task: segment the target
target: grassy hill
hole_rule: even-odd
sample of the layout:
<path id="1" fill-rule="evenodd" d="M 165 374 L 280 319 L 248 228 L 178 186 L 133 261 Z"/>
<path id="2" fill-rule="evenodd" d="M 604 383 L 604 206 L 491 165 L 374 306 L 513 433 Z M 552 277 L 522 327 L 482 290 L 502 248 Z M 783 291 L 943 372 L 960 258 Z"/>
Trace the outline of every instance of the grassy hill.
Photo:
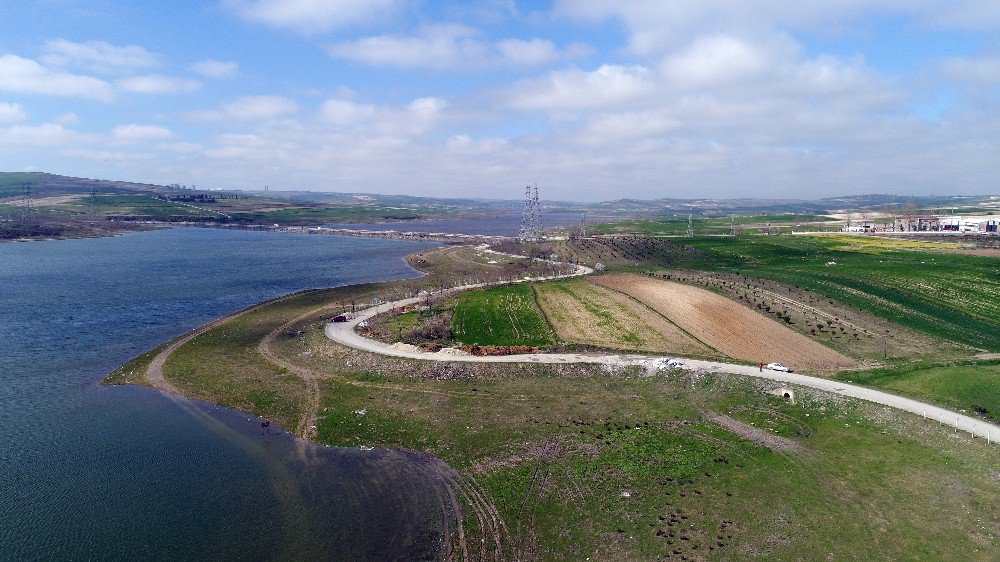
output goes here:
<path id="1" fill-rule="evenodd" d="M 435 286 L 457 265 L 475 267 L 463 254 L 439 271 L 419 262 L 430 275 L 411 280 L 310 292 L 268 303 L 216 327 L 179 348 L 166 363 L 165 376 L 184 393 L 275 419 L 289 427 L 311 411 L 316 414 L 315 440 L 333 447 L 387 446 L 426 453 L 444 460 L 457 471 L 442 478 L 458 501 L 470 559 L 652 560 L 657 559 L 794 560 L 809 559 L 918 559 L 993 560 L 998 542 L 1000 488 L 996 487 L 1000 449 L 927 419 L 820 392 L 797 388 L 794 402 L 773 395 L 778 385 L 719 373 L 678 371 L 651 376 L 643 370 L 579 365 L 446 364 L 373 355 L 339 346 L 323 335 L 326 318 L 345 303 Z M 509 326 L 533 324 L 527 285 L 522 289 L 469 293 L 475 321 L 494 325 L 506 313 Z M 953 375 L 937 369 L 906 372 L 874 371 L 866 382 L 938 399 Z M 995 372 L 962 366 L 962 375 L 969 378 L 954 403 L 993 391 Z M 108 382 L 140 381 L 149 353 L 118 369 Z M 306 377 L 319 380 L 316 400 L 307 400 Z M 483 262 L 479 274 L 490 274 L 493 264 Z M 260 352 L 265 346 L 281 366 Z M 987 410 L 996 402 L 980 401 Z"/>

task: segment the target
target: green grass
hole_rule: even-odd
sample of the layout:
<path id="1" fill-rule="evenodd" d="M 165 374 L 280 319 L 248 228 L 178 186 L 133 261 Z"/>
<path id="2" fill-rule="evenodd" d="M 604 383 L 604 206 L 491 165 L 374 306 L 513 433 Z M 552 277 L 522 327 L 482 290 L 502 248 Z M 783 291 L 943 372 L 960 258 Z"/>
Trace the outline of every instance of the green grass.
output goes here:
<path id="1" fill-rule="evenodd" d="M 767 214 L 763 215 L 745 215 L 733 217 L 694 217 L 691 222 L 695 235 L 729 234 L 734 226 L 745 232 L 754 232 L 758 229 L 765 228 L 769 222 L 772 228 L 781 226 L 786 230 L 802 223 L 821 222 L 828 222 L 836 220 L 823 215 L 801 214 Z M 592 234 L 627 234 L 679 236 L 686 234 L 688 223 L 687 215 L 676 215 L 668 217 L 644 220 L 628 220 L 599 224 L 587 228 Z M 806 226 L 798 226 L 794 230 L 804 230 Z"/>
<path id="2" fill-rule="evenodd" d="M 995 319 L 1000 317 L 1000 279 L 996 275 L 1000 259 L 973 256 L 936 254 L 913 250 L 853 251 L 845 249 L 839 238 L 825 239 L 821 237 L 787 237 L 779 241 L 759 238 L 696 240 L 691 245 L 715 255 L 723 267 L 788 284 L 795 284 L 852 305 L 916 330 L 957 342 L 992 351 L 1000 351 L 1000 330 L 996 329 Z"/>
<path id="3" fill-rule="evenodd" d="M 633 370 L 610 372 L 597 366 L 483 365 L 444 365 L 365 354 L 336 345 L 322 334 L 326 314 L 318 314 L 286 329 L 297 336 L 279 338 L 271 348 L 287 361 L 321 374 L 316 440 L 331 445 L 401 447 L 435 455 L 455 467 L 493 502 L 524 558 L 550 559 L 635 560 L 674 558 L 809 560 L 834 556 L 839 559 L 923 559 L 990 560 L 998 544 L 1000 488 L 995 485 L 1000 449 L 962 435 L 956 437 L 919 418 L 801 389 L 793 405 L 763 391 L 765 382 L 711 373 L 692 379 L 686 372 L 648 378 Z M 302 388 L 259 356 L 256 349 L 262 335 L 319 304 L 342 302 L 371 290 L 387 291 L 388 285 L 308 293 L 258 307 L 256 312 L 216 328 L 181 348 L 167 367 L 170 380 L 195 396 L 262 414 L 283 404 L 298 406 Z M 775 453 L 703 420 L 706 412 L 720 412 L 800 442 L 803 453 Z M 510 296 L 521 311 L 534 301 L 529 286 L 518 285 L 477 292 L 472 303 L 477 312 Z M 472 510 L 464 510 L 471 558 L 478 558 L 482 547 L 474 532 L 479 525 Z M 130 375 L 126 365 L 113 380 Z M 501 558 L 514 559 L 512 546 Z"/>
<path id="4" fill-rule="evenodd" d="M 221 218 L 218 213 L 199 209 L 176 202 L 167 201 L 144 195 L 99 195 L 91 197 L 84 197 L 69 204 L 61 205 L 60 207 L 88 214 L 93 213 L 103 216 L 131 216 L 147 218 L 151 220 L 171 220 L 197 218 Z"/>
<path id="5" fill-rule="evenodd" d="M 990 351 L 1000 351 L 1000 330 L 996 329 L 996 318 L 1000 317 L 1000 280 L 996 273 L 1000 267 L 1000 259 L 965 255 L 931 253 L 914 249 L 880 249 L 869 244 L 850 247 L 842 236 L 741 236 L 737 237 L 697 237 L 676 242 L 663 249 L 639 238 L 602 242 L 591 255 L 593 259 L 621 257 L 619 263 L 626 268 L 649 265 L 742 273 L 808 289 L 924 333 Z M 584 241 L 577 244 L 583 249 L 598 242 Z"/>
<path id="6" fill-rule="evenodd" d="M 463 292 L 454 310 L 452 329 L 456 340 L 465 343 L 484 345 L 518 345 L 541 346 L 552 344 L 555 335 L 538 308 L 531 284 L 521 283 L 482 290 Z"/>
<path id="7" fill-rule="evenodd" d="M 916 366 L 841 373 L 836 378 L 894 391 L 906 395 L 939 403 L 945 406 L 1000 421 L 1000 361 L 995 360 L 942 366 Z"/>
<path id="8" fill-rule="evenodd" d="M 342 445 L 383 445 L 413 448 L 440 456 L 472 477 L 489 493 L 515 538 L 530 545 L 540 558 L 652 559 L 677 550 L 689 557 L 744 559 L 749 551 L 771 560 L 823 559 L 830 551 L 845 559 L 874 559 L 889 551 L 900 558 L 987 559 L 997 537 L 966 525 L 976 518 L 998 521 L 990 506 L 1000 497 L 988 474 L 996 452 L 978 441 L 972 449 L 952 450 L 943 445 L 948 432 L 934 432 L 927 443 L 896 420 L 873 422 L 875 409 L 805 397 L 793 405 L 763 394 L 745 379 L 709 376 L 692 387 L 685 377 L 651 378 L 602 374 L 599 369 L 583 369 L 570 376 L 550 376 L 540 367 L 520 367 L 502 376 L 491 366 L 470 382 L 430 381 L 398 375 L 377 379 L 394 387 L 364 389 L 331 381 L 325 387 L 319 441 Z M 774 453 L 700 419 L 703 410 L 722 412 L 803 443 L 805 454 Z M 360 419 L 353 411 L 366 410 Z"/>

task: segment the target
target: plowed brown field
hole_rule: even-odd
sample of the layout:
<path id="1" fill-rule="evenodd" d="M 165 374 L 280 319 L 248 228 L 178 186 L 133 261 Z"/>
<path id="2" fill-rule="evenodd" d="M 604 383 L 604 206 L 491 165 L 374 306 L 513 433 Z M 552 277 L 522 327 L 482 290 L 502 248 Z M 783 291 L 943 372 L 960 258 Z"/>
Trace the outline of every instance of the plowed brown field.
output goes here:
<path id="1" fill-rule="evenodd" d="M 855 361 L 723 296 L 696 287 L 631 275 L 618 274 L 594 277 L 593 282 L 633 297 L 652 308 L 704 343 L 735 359 L 754 362 L 781 362 L 797 370 L 820 371 L 834 371 L 855 366 Z"/>
<path id="2" fill-rule="evenodd" d="M 560 339 L 569 342 L 621 349 L 682 354 L 689 356 L 710 357 L 719 355 L 700 342 L 690 337 L 655 311 L 626 295 L 582 281 L 536 284 L 538 302 Z"/>

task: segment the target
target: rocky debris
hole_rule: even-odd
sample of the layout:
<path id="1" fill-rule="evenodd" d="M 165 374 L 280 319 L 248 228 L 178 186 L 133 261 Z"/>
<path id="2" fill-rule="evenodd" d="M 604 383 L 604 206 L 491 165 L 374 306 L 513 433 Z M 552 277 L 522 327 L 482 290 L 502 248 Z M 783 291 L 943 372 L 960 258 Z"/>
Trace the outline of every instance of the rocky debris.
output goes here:
<path id="1" fill-rule="evenodd" d="M 498 356 L 528 354 L 535 354 L 540 352 L 540 348 L 536 346 L 526 346 L 522 345 L 508 346 L 499 346 L 493 345 L 481 346 L 474 344 L 462 345 L 461 350 L 473 356 Z"/>

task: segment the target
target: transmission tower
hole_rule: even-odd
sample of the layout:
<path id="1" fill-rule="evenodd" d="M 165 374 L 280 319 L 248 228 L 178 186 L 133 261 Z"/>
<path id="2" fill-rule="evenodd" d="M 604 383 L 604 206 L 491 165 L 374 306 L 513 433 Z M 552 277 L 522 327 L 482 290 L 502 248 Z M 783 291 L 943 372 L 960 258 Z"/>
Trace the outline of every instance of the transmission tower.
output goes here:
<path id="1" fill-rule="evenodd" d="M 537 241 L 540 237 L 541 229 L 541 218 L 538 191 L 537 185 L 533 188 L 529 185 L 525 187 L 524 204 L 519 235 L 520 240 L 531 242 Z"/>
<path id="2" fill-rule="evenodd" d="M 731 236 L 735 236 L 736 235 L 735 214 L 731 214 Z"/>
<path id="3" fill-rule="evenodd" d="M 693 237 L 694 235 L 693 222 L 693 214 L 689 213 L 687 229 L 686 236 L 689 237 Z"/>
<path id="4" fill-rule="evenodd" d="M 520 241 L 529 241 L 533 238 L 531 230 L 532 230 L 532 195 L 530 186 L 526 186 L 525 191 L 519 235 Z"/>
<path id="5" fill-rule="evenodd" d="M 542 229 L 541 214 L 539 200 L 538 186 L 535 184 L 533 193 L 532 204 L 532 230 L 536 239 L 540 238 Z"/>
<path id="6" fill-rule="evenodd" d="M 97 192 L 96 188 L 90 190 L 89 205 L 88 204 L 89 209 L 90 219 L 93 221 L 97 221 L 98 219 L 99 208 L 97 200 Z"/>
<path id="7" fill-rule="evenodd" d="M 24 185 L 24 197 L 21 215 L 21 221 L 25 223 L 29 222 L 32 218 L 32 199 L 31 184 L 26 182 Z"/>
<path id="8" fill-rule="evenodd" d="M 587 213 L 584 209 L 581 214 L 580 237 L 582 238 L 586 237 L 586 219 Z"/>

